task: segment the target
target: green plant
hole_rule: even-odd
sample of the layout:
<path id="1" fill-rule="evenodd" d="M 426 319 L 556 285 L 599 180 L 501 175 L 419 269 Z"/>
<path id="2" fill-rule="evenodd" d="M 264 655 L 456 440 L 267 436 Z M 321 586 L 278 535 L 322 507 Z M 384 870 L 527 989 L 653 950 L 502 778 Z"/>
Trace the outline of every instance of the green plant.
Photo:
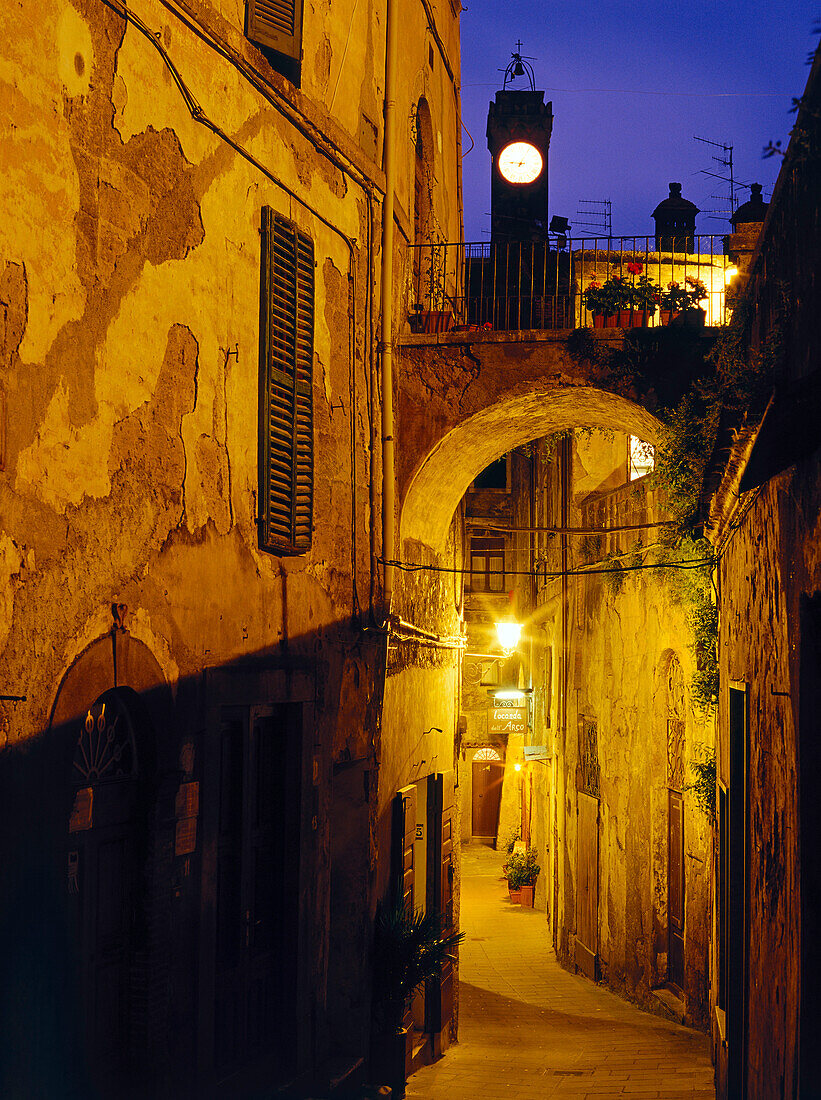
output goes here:
<path id="1" fill-rule="evenodd" d="M 536 861 L 536 849 L 531 847 L 525 852 L 513 852 L 506 862 L 505 867 L 509 890 L 515 891 L 524 886 L 533 886 L 540 870 L 539 866 Z"/>
<path id="2" fill-rule="evenodd" d="M 699 307 L 699 303 L 707 299 L 708 293 L 705 285 L 702 280 L 691 276 L 685 276 L 684 285 L 675 280 L 668 283 L 666 290 L 661 292 L 659 303 L 662 309 L 674 312 L 680 312 Z"/>
<path id="3" fill-rule="evenodd" d="M 632 297 L 632 288 L 628 282 L 618 275 L 613 275 L 602 284 L 593 278 L 583 294 L 583 300 L 586 308 L 595 315 L 613 315 L 621 310 L 630 308 Z"/>
<path id="4" fill-rule="evenodd" d="M 701 744 L 699 748 L 703 755 L 703 759 L 691 761 L 690 768 L 694 775 L 693 781 L 685 785 L 684 790 L 693 793 L 696 802 L 701 810 L 712 822 L 715 818 L 716 804 L 716 760 L 715 749 Z"/>
<path id="5" fill-rule="evenodd" d="M 509 857 L 514 851 L 516 843 L 521 837 L 521 833 L 519 828 L 515 827 L 510 832 L 505 840 L 499 847 L 506 852 Z"/>
<path id="6" fill-rule="evenodd" d="M 653 316 L 659 303 L 661 291 L 659 286 L 651 281 L 647 276 L 641 275 L 632 286 L 631 305 L 634 309 L 643 310 Z"/>
<path id="7" fill-rule="evenodd" d="M 378 909 L 375 927 L 374 973 L 374 998 L 377 1017 L 386 1025 L 400 1026 L 406 999 L 427 980 L 438 975 L 445 960 L 454 958 L 454 952 L 464 939 L 465 933 L 456 931 L 444 934 L 442 916 L 417 910 L 409 913 L 401 904 Z"/>

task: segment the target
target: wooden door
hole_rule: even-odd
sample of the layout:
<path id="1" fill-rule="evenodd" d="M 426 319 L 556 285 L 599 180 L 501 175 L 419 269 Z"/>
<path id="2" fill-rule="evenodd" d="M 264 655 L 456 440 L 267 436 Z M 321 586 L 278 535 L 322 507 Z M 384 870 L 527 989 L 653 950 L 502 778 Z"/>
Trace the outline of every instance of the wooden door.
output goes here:
<path id="1" fill-rule="evenodd" d="M 484 837 L 495 837 L 498 829 L 499 812 L 504 772 L 504 765 L 500 762 L 481 760 L 474 760 L 472 766 L 472 835 Z"/>
<path id="2" fill-rule="evenodd" d="M 129 1084 L 138 1075 L 137 1054 L 132 1045 L 136 1009 L 130 986 L 138 905 L 140 829 L 136 748 L 128 711 L 117 692 L 106 692 L 89 710 L 82 725 L 73 761 L 74 803 L 68 826 L 69 837 L 67 883 L 79 953 L 81 1005 L 86 1059 L 91 1079 L 102 1094 L 128 1095 Z"/>
<path id="3" fill-rule="evenodd" d="M 410 785 L 397 793 L 394 799 L 392 833 L 392 891 L 394 903 L 402 905 L 407 913 L 412 913 L 414 906 L 414 846 L 416 830 L 416 807 L 417 789 L 415 785 Z M 412 1073 L 413 1039 L 413 1021 L 412 1002 L 409 997 L 404 1007 L 402 1026 L 406 1029 L 405 1050 L 405 1064 L 406 1074 Z"/>
<path id="4" fill-rule="evenodd" d="M 590 978 L 597 981 L 598 909 L 598 884 L 599 868 L 598 817 L 599 803 L 597 798 L 578 791 L 577 875 L 575 959 L 577 967 Z"/>
<path id="5" fill-rule="evenodd" d="M 455 800 L 453 770 L 432 776 L 429 794 L 428 865 L 432 872 L 432 909 L 441 917 L 443 934 L 448 934 L 455 930 L 455 920 L 453 891 L 455 871 L 454 860 Z M 438 1057 L 448 1045 L 451 1021 L 453 1015 L 455 974 L 453 961 L 449 959 L 443 963 L 439 976 L 429 983 L 426 1000 L 428 1018 L 427 1027 L 432 1036 L 434 1057 Z"/>
<path id="6" fill-rule="evenodd" d="M 294 942 L 288 943 L 296 897 L 287 888 L 294 883 L 299 847 L 292 847 L 287 812 L 294 793 L 287 783 L 291 762 L 283 719 L 270 708 L 226 708 L 220 727 L 220 775 L 217 860 L 216 996 L 214 1041 L 216 1066 L 222 1077 L 239 1067 L 263 1057 L 274 1060 L 284 1072 L 290 1059 L 288 1037 L 294 1002 L 293 976 Z"/>
<path id="7" fill-rule="evenodd" d="M 681 792 L 669 789 L 668 794 L 668 981 L 680 991 L 684 990 L 684 916 L 685 880 L 684 851 L 684 806 Z"/>

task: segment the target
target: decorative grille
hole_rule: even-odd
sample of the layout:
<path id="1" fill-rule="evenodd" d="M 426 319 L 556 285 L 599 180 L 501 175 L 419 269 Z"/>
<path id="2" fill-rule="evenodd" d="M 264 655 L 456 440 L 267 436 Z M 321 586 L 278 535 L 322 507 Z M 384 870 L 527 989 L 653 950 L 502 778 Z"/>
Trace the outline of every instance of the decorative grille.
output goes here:
<path id="1" fill-rule="evenodd" d="M 302 553 L 311 547 L 312 529 L 313 477 L 313 412 L 312 389 L 314 302 L 314 260 L 313 241 L 267 207 L 262 207 L 262 249 L 260 375 L 260 539 L 262 548 L 281 553 Z"/>
<path id="2" fill-rule="evenodd" d="M 668 787 L 679 791 L 683 790 L 685 761 L 685 692 L 683 674 L 677 657 L 673 654 L 668 662 L 666 678 L 668 717 L 667 726 L 667 777 Z"/>
<path id="3" fill-rule="evenodd" d="M 501 758 L 498 752 L 492 748 L 488 747 L 484 747 L 477 750 L 473 757 L 473 761 L 500 761 Z"/>
<path id="4" fill-rule="evenodd" d="M 597 723 L 593 719 L 581 718 L 579 724 L 579 790 L 593 797 L 600 798 L 600 773 L 598 753 Z"/>
<path id="5" fill-rule="evenodd" d="M 88 711 L 83 723 L 75 750 L 73 764 L 73 778 L 75 787 L 82 788 L 102 782 L 133 778 L 137 772 L 136 754 L 132 728 L 127 713 L 114 692 L 109 692 L 100 697 Z"/>

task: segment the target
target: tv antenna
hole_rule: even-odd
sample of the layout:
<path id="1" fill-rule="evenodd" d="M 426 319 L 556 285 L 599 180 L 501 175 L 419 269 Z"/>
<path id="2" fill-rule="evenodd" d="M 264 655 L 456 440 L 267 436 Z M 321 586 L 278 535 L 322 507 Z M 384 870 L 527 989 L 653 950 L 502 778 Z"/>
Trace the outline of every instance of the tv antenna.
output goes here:
<path id="1" fill-rule="evenodd" d="M 536 58 L 522 55 L 520 51 L 523 44 L 519 39 L 516 44 L 516 50 L 512 52 L 510 62 L 504 70 L 498 69 L 504 73 L 503 90 L 505 90 L 508 83 L 519 77 L 526 77 L 529 81 L 531 91 L 535 91 L 535 80 L 533 67 L 528 63 Z"/>
<path id="2" fill-rule="evenodd" d="M 726 174 L 702 169 L 700 173 L 719 180 L 728 185 L 729 210 L 721 209 L 704 213 L 716 220 L 729 220 L 735 212 L 738 206 L 737 191 L 738 186 L 748 186 L 737 183 L 734 176 L 733 153 L 733 145 L 714 141 L 695 135 L 694 140 L 707 144 L 722 151 L 720 155 L 712 155 L 711 159 L 724 169 Z M 724 196 L 712 196 L 711 197 L 720 199 Z"/>
<path id="3" fill-rule="evenodd" d="M 612 237 L 612 200 L 591 200 L 579 199 L 578 203 L 581 208 L 577 210 L 576 226 L 596 231 L 595 235 Z M 578 214 L 582 216 L 585 220 L 579 220 Z"/>

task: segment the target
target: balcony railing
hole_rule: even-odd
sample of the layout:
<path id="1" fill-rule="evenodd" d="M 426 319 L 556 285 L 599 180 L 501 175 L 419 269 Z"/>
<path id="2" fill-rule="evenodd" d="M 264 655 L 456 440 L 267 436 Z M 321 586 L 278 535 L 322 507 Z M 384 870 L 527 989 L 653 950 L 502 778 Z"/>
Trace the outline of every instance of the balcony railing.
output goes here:
<path id="1" fill-rule="evenodd" d="M 589 238 L 569 239 L 563 247 L 555 247 L 554 242 L 466 243 L 428 243 L 410 248 L 408 272 L 411 328 L 418 332 L 437 332 L 453 328 L 511 330 L 576 328 L 594 325 L 594 316 L 585 306 L 583 294 L 593 280 L 600 284 L 615 275 L 633 283 L 643 276 L 664 292 L 672 281 L 683 286 L 688 277 L 701 280 L 708 294 L 701 304 L 707 326 L 725 323 L 725 288 L 730 270 L 722 235 L 697 235 L 686 242 L 694 251 L 658 251 L 654 237 Z M 668 322 L 657 307 L 653 315 L 642 319 L 641 324 L 657 325 Z"/>

